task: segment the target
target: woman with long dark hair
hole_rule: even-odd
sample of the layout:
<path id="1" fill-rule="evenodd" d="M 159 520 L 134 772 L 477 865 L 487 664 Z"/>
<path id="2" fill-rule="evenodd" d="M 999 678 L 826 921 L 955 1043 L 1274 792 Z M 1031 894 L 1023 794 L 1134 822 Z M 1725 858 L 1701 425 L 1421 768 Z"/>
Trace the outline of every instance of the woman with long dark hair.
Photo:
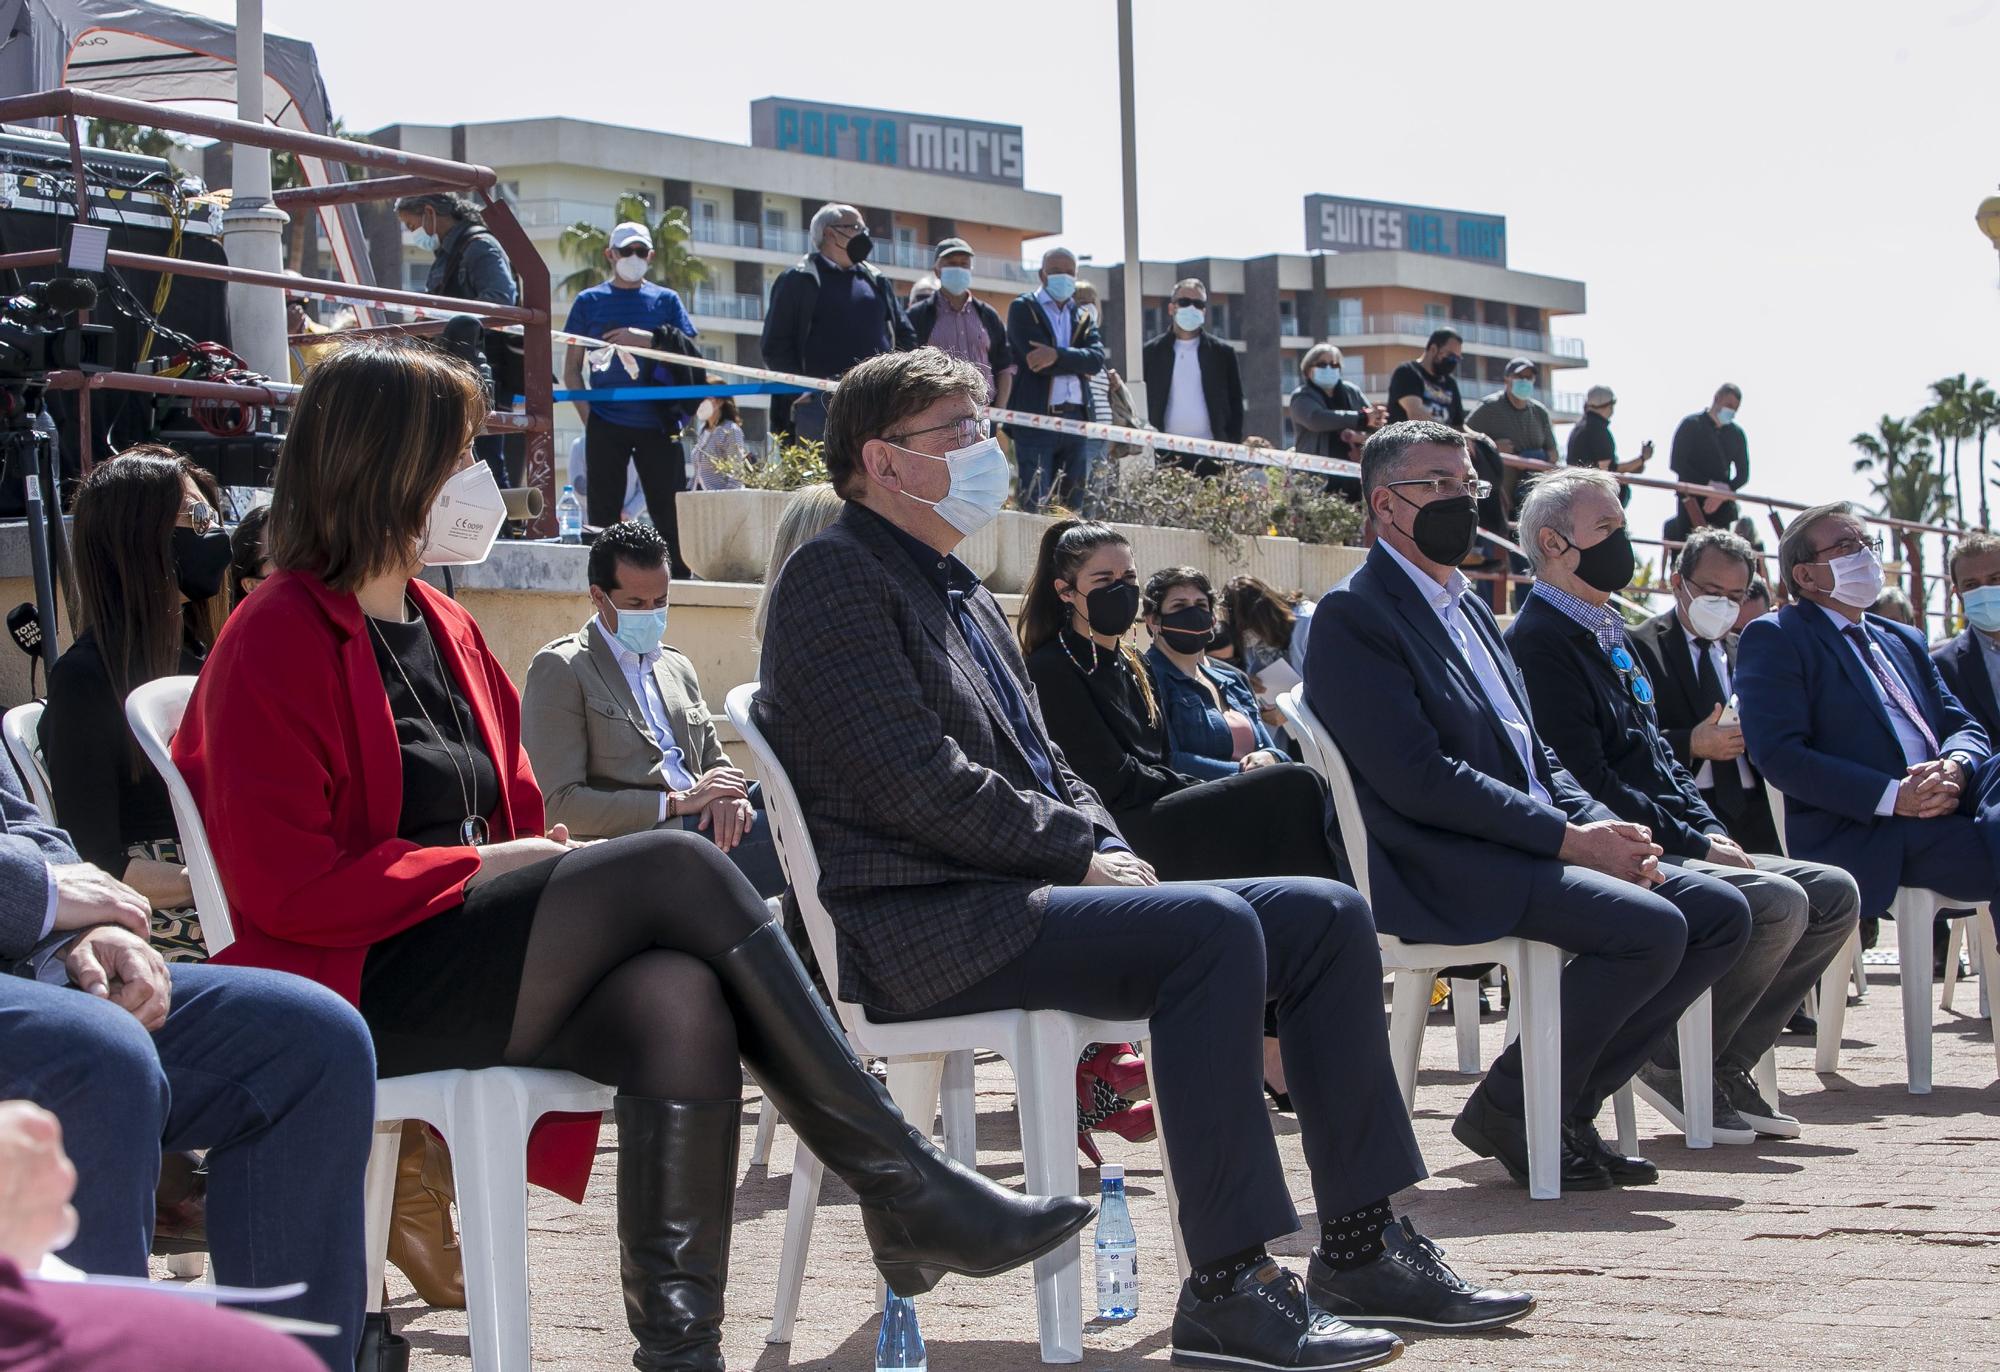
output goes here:
<path id="1" fill-rule="evenodd" d="M 1129 541 L 1108 524 L 1065 519 L 1046 531 L 1022 607 L 1019 634 L 1047 727 L 1077 776 L 1094 788 L 1136 854 L 1152 864 L 1162 881 L 1195 881 L 1277 876 L 1347 878 L 1331 836 L 1330 799 L 1323 781 L 1307 767 L 1264 764 L 1207 782 L 1172 769 L 1159 694 L 1143 661 L 1126 638 L 1140 610 L 1141 595 Z M 1267 1025 L 1267 1079 L 1283 1102 L 1275 1050 L 1275 1025 Z"/>
<path id="2" fill-rule="evenodd" d="M 906 1122 L 856 1058 L 753 888 L 704 835 L 657 829 L 579 847 L 544 825 L 543 802 L 519 738 L 519 696 L 468 613 L 417 578 L 423 566 L 483 561 L 506 515 L 497 487 L 467 449 L 486 405 L 473 372 L 431 346 L 403 339 L 345 344 L 308 373 L 278 467 L 266 541 L 278 570 L 229 621 L 198 684 L 173 750 L 205 818 L 239 935 L 223 958 L 301 972 L 346 995 L 370 1024 L 382 1074 L 507 1065 L 564 1068 L 617 1087 L 618 1224 L 624 1297 L 641 1369 L 718 1369 L 744 1064 L 813 1154 L 856 1190 L 877 1266 L 898 1294 L 917 1295 L 949 1272 L 988 1276 L 1047 1252 L 1087 1223 L 1092 1207 L 1075 1197 L 1022 1197 L 947 1159 Z M 534 1179 L 578 1193 L 589 1167 L 595 1118 L 546 1139 L 567 1165 L 535 1168 Z"/>
<path id="3" fill-rule="evenodd" d="M 206 956 L 167 789 L 140 751 L 123 714 L 123 701 L 135 687 L 163 676 L 195 673 L 216 637 L 227 604 L 222 592 L 231 549 L 216 512 L 220 494 L 212 476 L 168 447 L 142 444 L 98 466 L 84 479 L 74 506 L 73 558 L 78 599 L 78 636 L 49 673 L 49 702 L 39 730 L 58 813 L 80 856 L 141 892 L 153 906 L 153 941 L 168 960 L 197 961 Z"/>

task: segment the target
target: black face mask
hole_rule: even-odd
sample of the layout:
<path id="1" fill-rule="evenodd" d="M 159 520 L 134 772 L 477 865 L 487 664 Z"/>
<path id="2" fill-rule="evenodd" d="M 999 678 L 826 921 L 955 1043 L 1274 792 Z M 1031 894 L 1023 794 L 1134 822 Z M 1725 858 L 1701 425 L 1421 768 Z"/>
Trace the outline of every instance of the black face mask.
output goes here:
<path id="1" fill-rule="evenodd" d="M 232 555 L 229 536 L 219 529 L 208 533 L 199 533 L 191 528 L 178 526 L 173 531 L 172 550 L 178 584 L 183 596 L 190 601 L 207 600 L 220 592 Z"/>
<path id="2" fill-rule="evenodd" d="M 1596 544 L 1583 549 L 1565 539 L 1569 546 L 1564 551 L 1575 549 L 1578 553 L 1576 575 L 1587 585 L 1601 592 L 1616 593 L 1630 584 L 1636 568 L 1636 559 L 1627 531 L 1621 527 Z"/>
<path id="3" fill-rule="evenodd" d="M 1478 525 L 1478 507 L 1474 497 L 1468 495 L 1439 499 L 1419 507 L 1412 521 L 1411 536 L 1419 552 L 1433 563 L 1454 567 L 1462 562 L 1474 546 Z M 1411 505 L 1416 503 L 1394 491 L 1398 497 Z"/>
<path id="4" fill-rule="evenodd" d="M 1435 374 L 1441 376 L 1450 376 L 1457 370 L 1459 363 L 1459 356 L 1446 354 L 1439 358 L 1433 369 Z"/>
<path id="5" fill-rule="evenodd" d="M 1094 633 L 1110 636 L 1123 635 L 1136 619 L 1141 592 L 1135 583 L 1121 581 L 1090 591 L 1086 596 L 1086 610 L 1089 626 Z"/>
<path id="6" fill-rule="evenodd" d="M 1182 654 L 1195 655 L 1205 652 L 1213 640 L 1214 620 L 1212 610 L 1199 606 L 1190 606 L 1160 617 L 1160 635 L 1167 647 Z"/>
<path id="7" fill-rule="evenodd" d="M 863 229 L 850 237 L 845 245 L 845 251 L 851 262 L 857 265 L 867 260 L 872 251 L 872 237 Z"/>

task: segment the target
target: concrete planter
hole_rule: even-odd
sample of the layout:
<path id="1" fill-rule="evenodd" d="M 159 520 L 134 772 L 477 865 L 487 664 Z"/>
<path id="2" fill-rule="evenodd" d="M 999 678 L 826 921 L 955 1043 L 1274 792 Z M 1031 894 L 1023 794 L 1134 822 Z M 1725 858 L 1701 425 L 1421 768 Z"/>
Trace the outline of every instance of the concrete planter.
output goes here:
<path id="1" fill-rule="evenodd" d="M 1123 534 L 1132 545 L 1135 566 L 1142 586 L 1155 572 L 1165 568 L 1186 565 L 1214 573 L 1221 551 L 1213 546 L 1205 534 L 1189 530 L 1113 523 L 1112 528 Z"/>
<path id="2" fill-rule="evenodd" d="M 975 565 L 989 589 L 998 594 L 1018 593 L 1023 590 L 1032 571 L 1045 530 L 1057 521 L 1051 517 L 1014 510 L 1003 510 L 983 535 L 991 539 L 993 547 L 993 564 L 990 571 L 983 571 Z"/>
<path id="3" fill-rule="evenodd" d="M 1243 538 L 1245 571 L 1284 593 L 1301 588 L 1301 545 L 1298 540 L 1290 537 L 1259 536 Z"/>
<path id="4" fill-rule="evenodd" d="M 1299 587 L 1309 599 L 1316 600 L 1360 566 L 1366 557 L 1366 549 L 1341 545 L 1300 544 L 1299 554 L 1301 570 Z"/>
<path id="5" fill-rule="evenodd" d="M 756 582 L 764 578 L 780 520 L 792 492 L 746 489 L 678 493 L 676 503 L 682 554 L 697 575 L 707 581 Z"/>
<path id="6" fill-rule="evenodd" d="M 1000 540 L 997 520 L 974 535 L 962 541 L 955 550 L 955 555 L 963 562 L 984 582 L 990 581 L 1000 562 Z"/>

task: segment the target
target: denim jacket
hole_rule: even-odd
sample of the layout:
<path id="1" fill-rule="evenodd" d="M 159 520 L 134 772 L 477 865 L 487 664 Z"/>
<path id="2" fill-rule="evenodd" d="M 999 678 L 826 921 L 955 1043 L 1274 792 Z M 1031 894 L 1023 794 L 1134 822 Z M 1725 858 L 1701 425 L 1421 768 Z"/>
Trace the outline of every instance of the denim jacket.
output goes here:
<path id="1" fill-rule="evenodd" d="M 1156 645 L 1144 655 L 1160 702 L 1169 752 L 1168 765 L 1176 771 L 1206 780 L 1236 775 L 1241 768 L 1232 758 L 1233 741 L 1229 726 L 1201 686 L 1183 673 Z M 1258 703 L 1245 675 L 1233 667 L 1205 659 L 1202 668 L 1227 707 L 1238 710 L 1251 721 L 1256 748 L 1280 751 L 1260 715 Z"/>

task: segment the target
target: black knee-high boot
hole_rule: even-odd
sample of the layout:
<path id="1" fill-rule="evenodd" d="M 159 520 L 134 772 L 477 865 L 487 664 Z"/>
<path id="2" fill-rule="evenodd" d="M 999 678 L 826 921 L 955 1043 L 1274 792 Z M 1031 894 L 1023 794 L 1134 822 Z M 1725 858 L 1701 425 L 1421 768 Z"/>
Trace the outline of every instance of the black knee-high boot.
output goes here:
<path id="1" fill-rule="evenodd" d="M 885 1090 L 857 1061 L 831 1012 L 814 992 L 790 943 L 775 926 L 767 925 L 711 960 L 735 1017 L 739 1051 L 744 1063 L 806 1147 L 856 1192 L 876 1265 L 893 1291 L 907 1297 L 927 1292 L 947 1273 L 981 1277 L 999 1274 L 1048 1252 L 1089 1223 L 1095 1204 L 1080 1197 L 1030 1197 L 1001 1186 L 942 1154 L 904 1120 Z"/>
<path id="2" fill-rule="evenodd" d="M 720 1342 L 739 1145 L 740 1102 L 679 1102 L 621 1095 L 613 1102 L 618 1135 L 617 1230 L 620 1244 L 622 1289 L 630 1327 L 639 1344 L 632 1361 L 641 1372 L 724 1372 Z"/>

